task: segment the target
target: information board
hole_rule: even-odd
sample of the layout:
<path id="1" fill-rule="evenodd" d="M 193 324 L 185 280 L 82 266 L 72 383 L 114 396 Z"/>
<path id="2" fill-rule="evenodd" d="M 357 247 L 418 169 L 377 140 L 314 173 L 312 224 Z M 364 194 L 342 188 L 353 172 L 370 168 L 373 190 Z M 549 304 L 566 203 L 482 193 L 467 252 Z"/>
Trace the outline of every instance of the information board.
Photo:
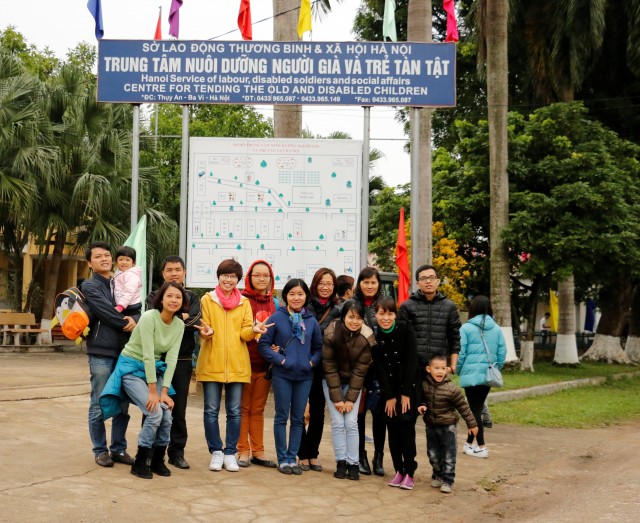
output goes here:
<path id="1" fill-rule="evenodd" d="M 242 138 L 190 138 L 187 255 L 187 287 L 213 288 L 217 283 L 216 268 L 223 259 L 236 258 L 246 270 L 253 260 L 266 259 L 274 268 L 276 288 L 282 288 L 291 277 L 302 278 L 309 284 L 316 271 L 325 265 L 339 274 L 357 275 L 361 228 L 361 183 L 362 141 L 345 140 L 250 139 Z"/>
<path id="2" fill-rule="evenodd" d="M 357 105 L 370 106 L 390 105 L 446 107 L 455 105 L 455 43 L 377 42 L 285 42 L 157 41 L 103 40 L 99 40 L 98 76 L 98 100 L 102 102 L 204 104 L 220 103 L 239 104 Z"/>

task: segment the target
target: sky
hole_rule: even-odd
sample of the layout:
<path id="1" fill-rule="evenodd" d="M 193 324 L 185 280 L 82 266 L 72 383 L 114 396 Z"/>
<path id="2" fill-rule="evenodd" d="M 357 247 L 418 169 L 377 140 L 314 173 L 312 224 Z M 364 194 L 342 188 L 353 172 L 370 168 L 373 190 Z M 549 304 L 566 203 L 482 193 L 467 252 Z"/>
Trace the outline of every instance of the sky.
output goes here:
<path id="1" fill-rule="evenodd" d="M 93 19 L 86 6 L 86 0 L 0 0 L 0 30 L 12 25 L 31 43 L 42 49 L 47 46 L 61 59 L 81 41 L 96 44 Z M 102 0 L 105 39 L 153 39 L 160 7 L 162 7 L 162 35 L 165 40 L 169 38 L 168 14 L 171 0 Z M 236 41 L 242 39 L 236 25 L 240 0 L 184 0 L 180 13 L 180 40 L 219 40 Z M 370 146 L 380 150 L 386 155 L 377 164 L 372 174 L 381 175 L 389 187 L 407 183 L 411 180 L 409 155 L 402 150 L 406 142 L 401 124 L 395 121 L 395 109 L 387 107 L 373 107 L 371 111 Z M 345 131 L 357 140 L 363 139 L 363 108 L 352 106 L 303 106 L 303 128 L 307 127 L 313 134 L 325 136 L 334 131 Z M 312 41 L 341 42 L 354 40 L 351 30 L 360 0 L 344 0 L 340 3 L 332 0 L 332 12 L 321 19 L 313 18 Z M 253 41 L 271 41 L 273 37 L 273 11 L 272 0 L 252 0 Z M 272 106 L 255 106 L 259 111 L 270 117 L 274 116 Z"/>

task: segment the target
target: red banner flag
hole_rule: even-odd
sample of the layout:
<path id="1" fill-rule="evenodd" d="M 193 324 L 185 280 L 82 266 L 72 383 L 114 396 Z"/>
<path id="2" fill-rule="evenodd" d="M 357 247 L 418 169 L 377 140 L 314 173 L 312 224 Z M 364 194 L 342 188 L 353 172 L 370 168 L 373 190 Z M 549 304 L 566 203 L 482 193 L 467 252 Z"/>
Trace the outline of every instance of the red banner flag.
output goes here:
<path id="1" fill-rule="evenodd" d="M 396 263 L 398 274 L 398 304 L 402 303 L 408 299 L 409 295 L 410 278 L 409 269 L 407 248 L 405 230 L 405 223 L 404 208 L 401 208 L 396 247 L 395 251 Z"/>
<path id="2" fill-rule="evenodd" d="M 159 15 L 156 28 L 154 38 L 156 40 L 161 40 L 162 38 L 161 27 L 161 23 L 162 9 L 160 6 Z"/>
<path id="3" fill-rule="evenodd" d="M 455 4 L 454 0 L 443 0 L 443 7 L 447 14 L 446 37 L 445 42 L 458 42 L 459 37 L 455 12 Z"/>
<path id="4" fill-rule="evenodd" d="M 241 0 L 239 11 L 238 20 L 238 26 L 244 40 L 252 40 L 252 24 L 251 19 L 250 0 Z"/>

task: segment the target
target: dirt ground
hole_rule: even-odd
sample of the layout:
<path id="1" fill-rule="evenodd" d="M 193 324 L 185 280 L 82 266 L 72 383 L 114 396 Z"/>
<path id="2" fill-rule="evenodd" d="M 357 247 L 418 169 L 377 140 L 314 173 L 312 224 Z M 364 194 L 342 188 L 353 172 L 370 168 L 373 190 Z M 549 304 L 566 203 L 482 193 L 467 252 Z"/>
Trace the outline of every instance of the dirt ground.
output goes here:
<path id="1" fill-rule="evenodd" d="M 186 456 L 193 466 L 188 472 L 174 469 L 172 477 L 146 481 L 134 478 L 123 464 L 107 470 L 99 467 L 93 462 L 86 424 L 88 400 L 88 372 L 85 355 L 77 353 L 56 354 L 0 354 L 0 521 L 137 521 L 166 520 L 203 521 L 323 521 L 334 516 L 355 521 L 408 521 L 436 517 L 455 522 L 514 521 L 521 522 L 640 521 L 640 457 L 638 439 L 640 420 L 614 427 L 582 430 L 532 428 L 503 425 L 498 418 L 486 435 L 490 459 L 475 459 L 459 452 L 454 492 L 448 496 L 429 486 L 430 468 L 426 457 L 424 427 L 418 420 L 418 467 L 414 491 L 402 491 L 385 486 L 392 470 L 390 455 L 385 454 L 386 478 L 364 477 L 358 482 L 333 479 L 333 456 L 328 415 L 321 449 L 322 473 L 307 472 L 300 477 L 286 477 L 274 471 L 253 466 L 237 473 L 211 472 L 202 427 L 202 397 L 191 396 L 188 417 L 190 436 Z M 268 454 L 273 457 L 272 406 L 270 402 L 265 427 L 265 442 Z M 134 412 L 128 429 L 129 449 L 133 454 L 141 416 Z M 461 450 L 464 431 L 460 428 L 458 445 Z"/>

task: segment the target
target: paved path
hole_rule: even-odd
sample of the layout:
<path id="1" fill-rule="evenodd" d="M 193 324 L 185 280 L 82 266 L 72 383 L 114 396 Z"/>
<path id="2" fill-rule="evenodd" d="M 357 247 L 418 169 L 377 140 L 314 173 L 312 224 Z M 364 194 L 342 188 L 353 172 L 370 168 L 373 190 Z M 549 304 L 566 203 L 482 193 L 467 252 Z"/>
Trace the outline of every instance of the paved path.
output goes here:
<path id="1" fill-rule="evenodd" d="M 364 477 L 358 482 L 334 479 L 330 429 L 327 417 L 321 451 L 322 473 L 308 472 L 299 477 L 284 476 L 275 471 L 253 466 L 236 473 L 208 471 L 209 458 L 202 429 L 202 396 L 191 396 L 188 415 L 190 435 L 186 456 L 193 468 L 184 472 L 171 467 L 171 478 L 137 479 L 122 464 L 105 470 L 94 463 L 87 431 L 88 371 L 86 356 L 76 351 L 45 354 L 0 354 L 0 521 L 235 521 L 325 521 L 329 518 L 347 518 L 351 521 L 417 521 L 432 517 L 449 521 L 492 521 L 503 518 L 521 521 L 579 521 L 587 517 L 596 520 L 639 520 L 640 510 L 637 494 L 640 490 L 637 451 L 623 457 L 619 449 L 637 448 L 637 435 L 640 425 L 588 431 L 511 427 L 498 424 L 487 434 L 492 456 L 485 461 L 459 455 L 454 493 L 446 496 L 428 486 L 430 469 L 426 455 L 423 423 L 418 420 L 418 469 L 414 491 L 402 491 L 385 486 L 392 469 L 390 455 L 385 455 L 386 478 Z M 604 463 L 612 478 L 592 478 L 594 491 L 587 497 L 579 489 L 556 500 L 559 481 L 577 482 L 597 463 Z M 273 405 L 268 404 L 264 443 L 273 458 Z M 130 452 L 134 454 L 140 415 L 134 408 L 128 434 Z M 562 461 L 568 471 L 556 469 L 549 464 Z M 604 441 L 619 442 L 620 448 L 599 443 Z M 635 491 L 636 496 L 628 500 L 624 494 Z M 585 476 L 585 488 L 592 488 Z M 460 448 L 464 433 L 459 432 Z M 608 514 L 611 519 L 594 516 Z"/>

